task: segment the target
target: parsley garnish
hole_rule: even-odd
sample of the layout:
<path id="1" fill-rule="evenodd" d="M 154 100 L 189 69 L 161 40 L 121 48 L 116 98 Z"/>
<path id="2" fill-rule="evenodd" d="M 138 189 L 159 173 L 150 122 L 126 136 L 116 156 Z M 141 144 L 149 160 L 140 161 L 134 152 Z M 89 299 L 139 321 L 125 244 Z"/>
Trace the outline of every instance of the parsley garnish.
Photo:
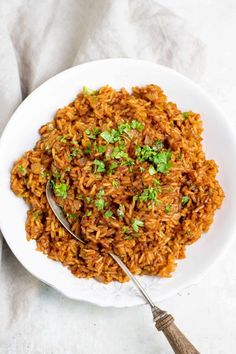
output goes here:
<path id="1" fill-rule="evenodd" d="M 159 150 L 163 149 L 164 145 L 162 141 L 161 140 L 157 140 L 159 141 L 156 141 L 155 145 L 158 151 L 161 151 Z"/>
<path id="2" fill-rule="evenodd" d="M 163 151 L 159 152 L 163 144 L 162 143 L 158 141 L 155 145 L 151 147 L 147 145 L 142 146 L 137 146 L 136 149 L 136 154 L 138 158 L 139 161 L 142 162 L 147 161 L 156 165 L 157 165 L 157 171 L 163 173 L 167 172 L 171 167 L 171 161 L 170 163 L 171 155 L 171 151 Z"/>
<path id="3" fill-rule="evenodd" d="M 102 198 L 100 198 L 95 201 L 95 206 L 96 206 L 98 210 L 100 210 L 104 209 L 105 205 L 105 200 Z"/>
<path id="4" fill-rule="evenodd" d="M 113 162 L 109 165 L 109 173 L 111 174 L 115 171 L 112 171 L 118 167 L 117 163 Z"/>
<path id="5" fill-rule="evenodd" d="M 19 171 L 23 174 L 21 175 L 26 175 L 27 172 L 25 168 L 21 165 L 18 166 Z"/>
<path id="6" fill-rule="evenodd" d="M 171 161 L 170 163 L 171 156 L 171 152 L 169 151 L 164 151 L 159 153 L 154 156 L 153 161 L 157 166 L 157 171 L 163 173 L 167 172 L 171 167 Z"/>
<path id="7" fill-rule="evenodd" d="M 66 184 L 65 183 L 57 184 L 57 183 L 53 185 L 54 191 L 56 196 L 59 197 L 63 198 L 64 200 L 67 196 L 67 190 L 68 188 Z"/>
<path id="8" fill-rule="evenodd" d="M 167 214 L 170 213 L 172 206 L 173 205 L 166 205 L 165 210 L 165 211 Z"/>
<path id="9" fill-rule="evenodd" d="M 125 151 L 124 152 L 120 146 L 115 146 L 111 155 L 112 158 L 118 159 L 123 158 L 127 158 L 128 156 L 128 155 Z"/>
<path id="10" fill-rule="evenodd" d="M 92 211 L 91 210 L 87 210 L 85 214 L 85 215 L 89 217 L 90 216 L 92 215 Z"/>
<path id="11" fill-rule="evenodd" d="M 109 143 L 114 143 L 120 140 L 120 136 L 119 132 L 113 129 L 109 132 L 110 131 L 103 131 L 100 135 L 103 139 Z"/>
<path id="12" fill-rule="evenodd" d="M 89 155 L 90 153 L 91 155 L 92 148 L 91 147 L 91 143 L 87 143 L 86 146 L 86 150 L 85 148 L 84 153 Z"/>
<path id="13" fill-rule="evenodd" d="M 105 194 L 105 193 L 104 189 L 102 189 L 97 193 L 96 197 L 99 198 Z"/>
<path id="14" fill-rule="evenodd" d="M 118 217 L 122 219 L 123 217 L 124 219 L 124 209 L 125 211 L 124 205 L 121 204 L 117 210 Z"/>
<path id="15" fill-rule="evenodd" d="M 189 201 L 191 199 L 187 196 L 183 196 L 181 199 L 181 203 L 184 207 Z"/>
<path id="16" fill-rule="evenodd" d="M 131 125 L 131 129 L 136 129 L 140 131 L 142 131 L 144 127 L 142 123 L 136 120 L 132 120 Z"/>
<path id="17" fill-rule="evenodd" d="M 66 143 L 67 141 L 67 140 L 65 136 L 61 136 L 60 139 L 60 140 L 62 143 Z"/>
<path id="18" fill-rule="evenodd" d="M 106 146 L 102 145 L 100 145 L 97 147 L 97 151 L 102 154 L 103 153 L 106 151 Z"/>
<path id="19" fill-rule="evenodd" d="M 105 163 L 102 161 L 96 159 L 93 161 L 95 168 L 95 173 L 100 172 L 105 172 L 106 168 Z"/>
<path id="20" fill-rule="evenodd" d="M 72 157 L 70 158 L 76 157 L 78 155 L 79 151 L 79 150 L 73 147 L 71 150 L 70 156 Z"/>
<path id="21" fill-rule="evenodd" d="M 112 186 L 116 188 L 120 185 L 120 181 L 118 180 L 113 180 L 112 182 Z"/>
<path id="22" fill-rule="evenodd" d="M 113 214 L 114 213 L 110 210 L 107 210 L 104 215 L 106 219 L 107 218 L 110 218 Z"/>
<path id="23" fill-rule="evenodd" d="M 130 230 L 128 226 L 123 226 L 122 231 L 126 234 L 130 233 Z"/>
<path id="24" fill-rule="evenodd" d="M 153 175 L 157 173 L 156 168 L 155 170 L 154 166 L 150 165 L 152 166 L 150 166 L 148 171 L 150 175 Z"/>
<path id="25" fill-rule="evenodd" d="M 96 136 L 100 134 L 100 129 L 98 128 L 94 128 L 92 131 L 92 132 L 89 130 L 85 130 L 86 135 L 91 139 L 96 140 Z"/>
<path id="26" fill-rule="evenodd" d="M 188 119 L 189 115 L 190 112 L 182 112 L 182 114 L 184 118 L 184 119 Z"/>
<path id="27" fill-rule="evenodd" d="M 139 227 L 143 227 L 144 226 L 144 222 L 140 220 L 134 219 L 136 220 L 133 220 L 131 225 L 134 231 L 137 232 L 139 231 Z"/>
<path id="28" fill-rule="evenodd" d="M 83 86 L 83 93 L 86 95 L 97 95 L 98 94 L 98 90 L 94 90 L 89 88 L 85 86 Z"/>
<path id="29" fill-rule="evenodd" d="M 150 188 L 146 188 L 139 197 L 139 199 L 141 202 L 150 201 L 156 201 L 157 199 L 157 195 L 159 191 L 158 189 L 152 187 Z"/>
<path id="30" fill-rule="evenodd" d="M 71 219 L 76 219 L 77 218 L 77 214 L 73 213 L 69 214 L 67 214 L 67 217 Z"/>
<path id="31" fill-rule="evenodd" d="M 39 212 L 37 211 L 36 210 L 33 214 L 34 219 L 37 220 L 39 216 Z"/>

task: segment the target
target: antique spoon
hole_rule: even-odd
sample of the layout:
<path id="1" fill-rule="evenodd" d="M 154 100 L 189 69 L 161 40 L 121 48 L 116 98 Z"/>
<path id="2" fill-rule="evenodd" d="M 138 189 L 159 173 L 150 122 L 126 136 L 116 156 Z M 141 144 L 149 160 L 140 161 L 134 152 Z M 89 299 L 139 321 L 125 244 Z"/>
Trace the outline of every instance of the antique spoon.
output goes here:
<path id="1" fill-rule="evenodd" d="M 109 251 L 109 254 L 118 264 L 134 284 L 140 292 L 148 304 L 150 305 L 153 317 L 153 320 L 158 331 L 162 331 L 166 337 L 170 344 L 173 350 L 177 354 L 200 354 L 198 350 L 193 346 L 178 328 L 174 323 L 174 319 L 171 315 L 157 307 L 153 302 L 140 283 L 135 277 L 129 270 L 119 257 Z M 53 191 L 49 180 L 46 186 L 46 194 L 47 200 L 52 210 L 56 217 L 59 221 L 70 234 L 79 241 L 84 244 L 86 244 L 86 242 L 78 236 L 71 231 L 70 225 L 66 219 L 62 210 L 56 203 L 53 197 Z"/>

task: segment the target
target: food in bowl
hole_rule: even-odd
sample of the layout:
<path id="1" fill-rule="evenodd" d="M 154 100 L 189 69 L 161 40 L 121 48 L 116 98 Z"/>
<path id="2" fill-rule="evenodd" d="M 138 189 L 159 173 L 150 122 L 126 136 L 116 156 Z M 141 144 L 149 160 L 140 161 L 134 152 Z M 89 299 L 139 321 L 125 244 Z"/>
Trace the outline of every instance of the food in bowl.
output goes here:
<path id="1" fill-rule="evenodd" d="M 40 128 L 40 137 L 33 150 L 28 151 L 14 164 L 11 174 L 11 188 L 17 196 L 23 197 L 29 206 L 26 224 L 27 240 L 36 240 L 38 250 L 69 268 L 74 275 L 81 278 L 94 278 L 105 283 L 115 280 L 121 282 L 128 281 L 127 276 L 108 254 L 109 250 L 118 255 L 133 273 L 169 277 L 175 270 L 176 260 L 184 258 L 186 246 L 196 241 L 212 224 L 215 210 L 221 206 L 225 194 L 216 179 L 218 169 L 214 160 L 207 160 L 202 149 L 202 121 L 199 115 L 191 111 L 183 112 L 173 103 L 168 101 L 161 88 L 155 85 L 148 85 L 144 87 L 133 87 L 131 94 L 124 89 L 116 90 L 108 86 L 102 87 L 97 91 L 84 88 L 72 103 L 57 111 L 53 120 Z M 53 214 L 46 200 L 45 187 L 49 179 L 53 188 L 56 202 L 61 206 L 73 231 L 86 241 L 86 245 L 81 244 L 66 231 Z"/>

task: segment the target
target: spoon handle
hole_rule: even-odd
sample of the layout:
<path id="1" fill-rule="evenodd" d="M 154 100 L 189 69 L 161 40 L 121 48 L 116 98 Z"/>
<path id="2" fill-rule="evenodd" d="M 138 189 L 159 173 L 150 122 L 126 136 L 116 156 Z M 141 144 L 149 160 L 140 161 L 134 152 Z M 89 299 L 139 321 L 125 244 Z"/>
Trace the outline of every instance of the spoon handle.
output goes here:
<path id="1" fill-rule="evenodd" d="M 157 311 L 154 310 L 153 313 L 155 325 L 158 331 L 162 331 L 166 337 L 174 352 L 174 353 L 179 354 L 200 354 L 200 353 L 190 342 L 178 328 L 175 324 L 174 322 L 174 318 L 169 314 L 163 311 L 160 312 L 158 308 Z M 156 317 L 155 315 L 156 312 Z"/>

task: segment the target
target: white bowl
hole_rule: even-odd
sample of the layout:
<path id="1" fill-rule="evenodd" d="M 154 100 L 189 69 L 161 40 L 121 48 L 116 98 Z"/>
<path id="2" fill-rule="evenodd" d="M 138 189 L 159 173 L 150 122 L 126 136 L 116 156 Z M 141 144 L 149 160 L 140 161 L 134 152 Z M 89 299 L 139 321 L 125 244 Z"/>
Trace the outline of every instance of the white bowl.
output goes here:
<path id="1" fill-rule="evenodd" d="M 51 260 L 41 253 L 35 250 L 35 241 L 26 241 L 25 223 L 27 207 L 23 200 L 15 196 L 9 187 L 10 175 L 10 170 L 14 161 L 20 157 L 25 151 L 31 149 L 39 137 L 38 132 L 39 127 L 52 119 L 57 109 L 71 102 L 84 85 L 95 89 L 107 84 L 115 88 L 138 86 L 154 83 L 162 87 L 170 100 L 177 103 L 180 108 L 184 111 L 192 110 L 201 114 L 204 124 L 204 148 L 208 159 L 214 159 L 220 167 L 218 178 L 225 192 L 226 197 L 221 210 L 216 212 L 214 222 L 209 232 L 187 250 L 187 258 L 178 262 L 178 268 L 170 279 L 161 279 L 157 277 L 144 276 L 140 279 L 151 297 L 157 302 L 200 280 L 221 257 L 234 238 L 236 222 L 235 214 L 236 206 L 236 185 L 235 181 L 236 141 L 233 131 L 223 113 L 218 107 L 197 85 L 178 73 L 168 68 L 150 62 L 128 59 L 108 59 L 88 63 L 74 67 L 55 76 L 36 89 L 17 109 L 6 127 L 1 139 L 0 148 L 0 222 L 3 234 L 12 251 L 25 268 L 36 277 L 57 289 L 70 298 L 88 301 L 101 306 L 114 306 L 119 307 L 143 304 L 144 301 L 130 283 L 122 284 L 114 282 L 107 285 L 102 284 L 94 280 L 78 279 L 59 263 Z"/>

